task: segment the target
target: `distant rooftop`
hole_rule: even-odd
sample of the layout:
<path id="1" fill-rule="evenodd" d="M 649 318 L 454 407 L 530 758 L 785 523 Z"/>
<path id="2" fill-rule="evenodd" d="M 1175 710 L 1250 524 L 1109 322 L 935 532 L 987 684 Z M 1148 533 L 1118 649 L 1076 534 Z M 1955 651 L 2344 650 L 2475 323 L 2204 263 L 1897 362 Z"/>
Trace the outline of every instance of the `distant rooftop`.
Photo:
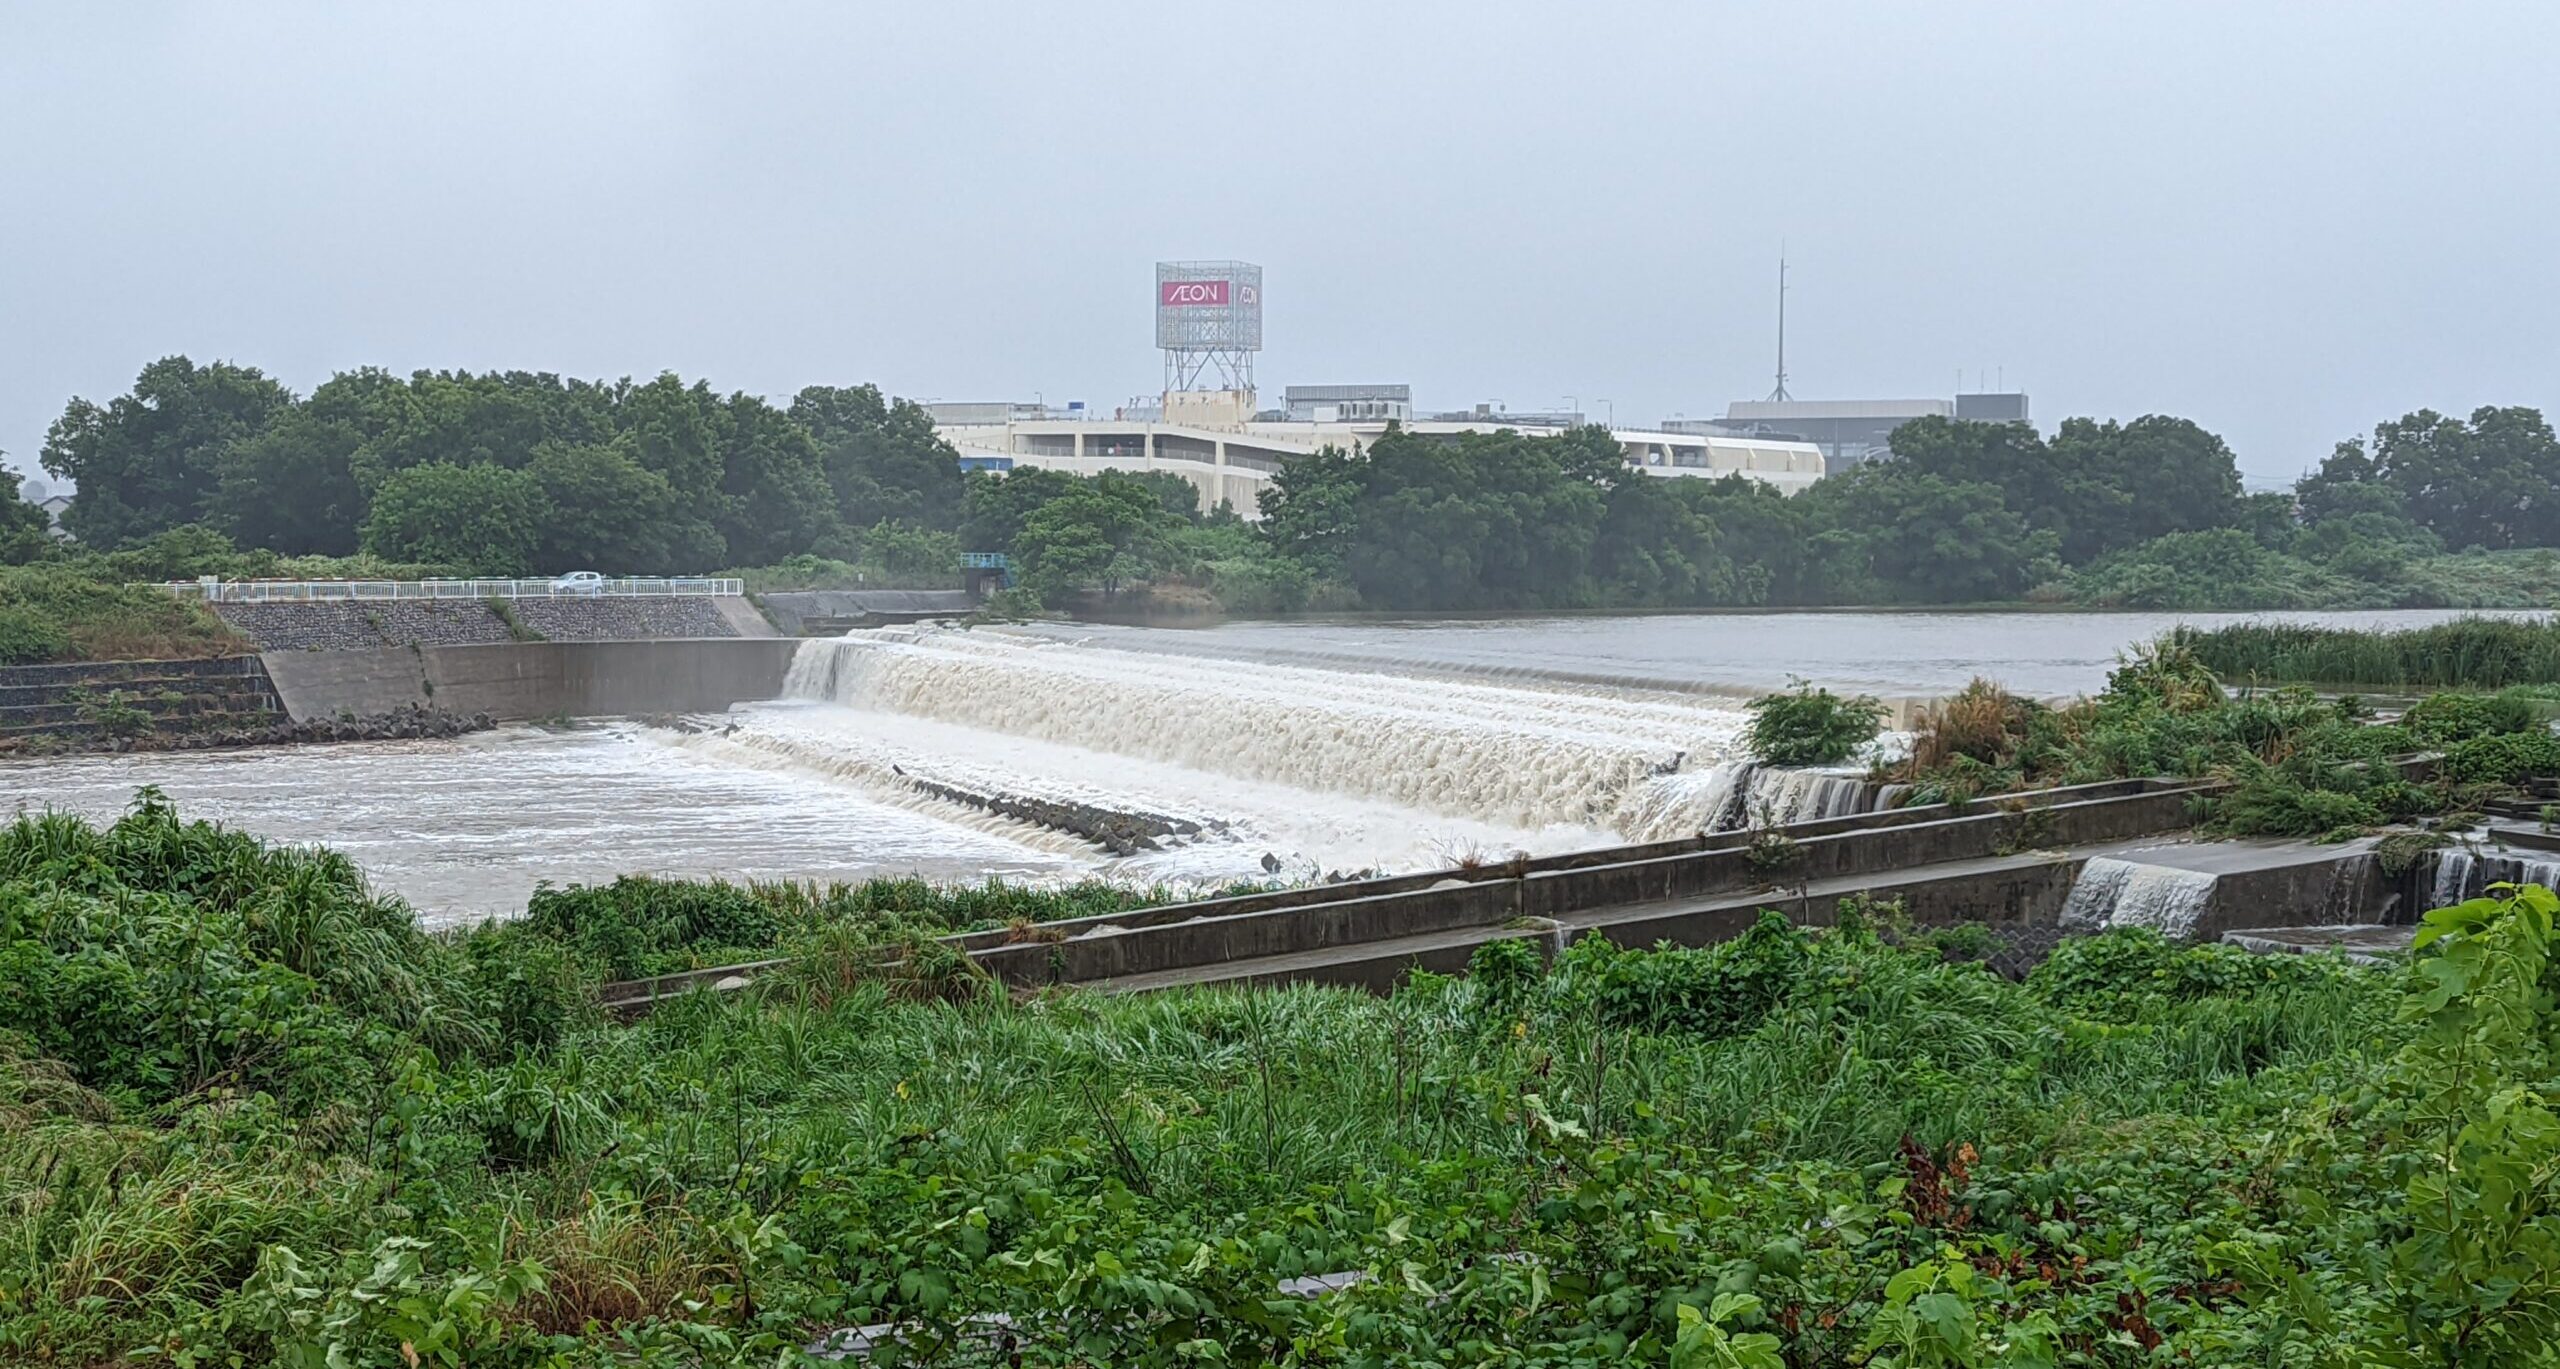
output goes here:
<path id="1" fill-rule="evenodd" d="M 1291 406 L 1303 403 L 1378 400 L 1411 402 L 1410 384 L 1385 384 L 1291 385 L 1284 389 L 1284 404 Z"/>
<path id="2" fill-rule="evenodd" d="M 1727 406 L 1727 422 L 1779 422 L 1814 419 L 1851 420 L 1903 419 L 1930 416 L 1953 417 L 1956 406 L 1946 399 L 1875 399 L 1851 400 L 1734 401 Z"/>

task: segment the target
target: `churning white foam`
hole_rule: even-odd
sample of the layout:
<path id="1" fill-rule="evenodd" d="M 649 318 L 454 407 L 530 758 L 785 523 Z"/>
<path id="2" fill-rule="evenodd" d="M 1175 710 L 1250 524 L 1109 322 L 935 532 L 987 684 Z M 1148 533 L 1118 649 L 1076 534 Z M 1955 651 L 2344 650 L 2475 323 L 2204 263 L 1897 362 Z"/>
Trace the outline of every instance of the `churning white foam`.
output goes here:
<path id="1" fill-rule="evenodd" d="M 1570 826 L 1641 838 L 1709 829 L 1738 786 L 1753 785 L 1788 814 L 1809 815 L 1855 803 L 1855 777 L 1818 772 L 1748 772 L 1732 765 L 1747 718 L 1740 709 L 1694 696 L 1410 676 L 1140 652 L 987 633 L 921 632 L 814 641 L 801 646 L 785 685 L 788 696 L 1056 742 L 1111 756 L 1134 757 L 1321 794 L 1353 796 L 1518 829 Z"/>
<path id="2" fill-rule="evenodd" d="M 2536 884 L 2560 890 L 2560 860 L 2528 857 L 2458 844 L 2437 851 L 2428 909 L 2448 907 L 2481 895 L 2491 883 Z"/>

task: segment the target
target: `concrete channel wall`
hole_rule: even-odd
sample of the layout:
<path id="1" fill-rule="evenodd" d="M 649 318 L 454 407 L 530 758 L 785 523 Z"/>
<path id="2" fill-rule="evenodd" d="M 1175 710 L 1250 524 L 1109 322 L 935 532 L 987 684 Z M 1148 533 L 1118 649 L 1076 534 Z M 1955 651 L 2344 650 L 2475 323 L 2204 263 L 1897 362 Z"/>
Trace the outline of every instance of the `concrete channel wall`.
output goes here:
<path id="1" fill-rule="evenodd" d="M 620 641 L 551 641 L 381 648 L 361 651 L 278 651 L 263 655 L 267 673 L 290 716 L 297 721 L 378 714 L 413 704 L 467 714 L 485 712 L 501 720 L 719 711 L 735 703 L 779 697 L 797 641 L 772 637 Z"/>
<path id="2" fill-rule="evenodd" d="M 1926 807 L 1790 827 L 1793 854 L 1783 864 L 1731 834 L 1702 839 L 1717 847 L 1653 856 L 1653 846 L 1617 849 L 1640 858 L 1571 868 L 1477 871 L 1478 879 L 1426 875 L 1421 886 L 1385 892 L 1310 889 L 1318 897 L 1282 903 L 1268 896 L 1187 905 L 1050 925 L 1041 940 L 990 944 L 985 936 L 964 940 L 981 966 L 1011 986 L 1094 981 L 1386 941 L 1523 920 L 1567 926 L 1598 910 L 1744 895 L 1753 908 L 1794 901 L 1788 890 L 1847 881 L 1889 896 L 1899 886 L 1953 873 L 1928 867 L 2177 831 L 2188 826 L 2192 789 L 2164 787 L 2016 809 Z M 2060 889 L 2067 892 L 2072 861 L 2058 857 L 2018 860 L 2021 870 L 2063 865 Z M 1700 940 L 1714 940 L 1727 918 L 1701 929 Z M 2006 894 L 1976 900 L 2006 909 Z"/>

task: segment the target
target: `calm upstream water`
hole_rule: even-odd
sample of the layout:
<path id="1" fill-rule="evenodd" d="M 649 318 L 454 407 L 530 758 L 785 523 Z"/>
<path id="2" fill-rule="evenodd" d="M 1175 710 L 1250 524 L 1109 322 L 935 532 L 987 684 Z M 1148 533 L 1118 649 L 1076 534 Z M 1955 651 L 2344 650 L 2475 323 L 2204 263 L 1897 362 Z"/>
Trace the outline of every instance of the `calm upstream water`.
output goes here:
<path id="1" fill-rule="evenodd" d="M 2379 628 L 2425 624 L 2452 613 L 2279 615 L 1824 613 L 1253 623 L 1189 630 L 1053 625 L 1016 630 L 901 630 L 805 644 L 783 700 L 745 705 L 687 729 L 614 722 L 566 729 L 513 728 L 456 740 L 0 762 L 0 807 L 115 815 L 142 785 L 158 785 L 188 812 L 275 839 L 335 845 L 434 924 L 517 914 L 536 885 L 603 881 L 623 873 L 834 880 L 886 874 L 1055 880 L 1089 874 L 1190 884 L 1266 876 L 1266 859 L 1292 878 L 1367 868 L 1424 868 L 1466 856 L 1550 851 L 1697 830 L 1745 789 L 1754 804 L 1815 801 L 1741 764 L 1739 695 L 1784 685 L 1790 677 L 1897 698 L 1945 693 L 1982 674 L 2027 694 L 2063 695 L 2095 689 L 2124 647 L 2173 626 L 2273 617 Z M 1203 833 L 1160 850 L 1114 856 L 1079 838 L 936 796 L 937 789 L 1055 800 L 1189 820 Z"/>

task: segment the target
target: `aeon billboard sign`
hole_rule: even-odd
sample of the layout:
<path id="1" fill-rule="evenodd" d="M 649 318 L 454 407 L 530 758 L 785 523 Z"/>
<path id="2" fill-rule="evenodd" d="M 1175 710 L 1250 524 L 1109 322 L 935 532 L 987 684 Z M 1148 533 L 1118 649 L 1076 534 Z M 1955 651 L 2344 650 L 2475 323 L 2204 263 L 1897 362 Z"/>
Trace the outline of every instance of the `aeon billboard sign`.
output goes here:
<path id="1" fill-rule="evenodd" d="M 1158 347 L 1174 353 L 1249 352 L 1261 347 L 1261 267 L 1233 260 L 1192 262 L 1158 262 L 1156 268 L 1156 327 Z"/>
<path id="2" fill-rule="evenodd" d="M 1225 280 L 1170 280 L 1159 282 L 1159 306 L 1168 308 L 1181 307 L 1224 306 L 1230 302 L 1230 282 Z"/>

